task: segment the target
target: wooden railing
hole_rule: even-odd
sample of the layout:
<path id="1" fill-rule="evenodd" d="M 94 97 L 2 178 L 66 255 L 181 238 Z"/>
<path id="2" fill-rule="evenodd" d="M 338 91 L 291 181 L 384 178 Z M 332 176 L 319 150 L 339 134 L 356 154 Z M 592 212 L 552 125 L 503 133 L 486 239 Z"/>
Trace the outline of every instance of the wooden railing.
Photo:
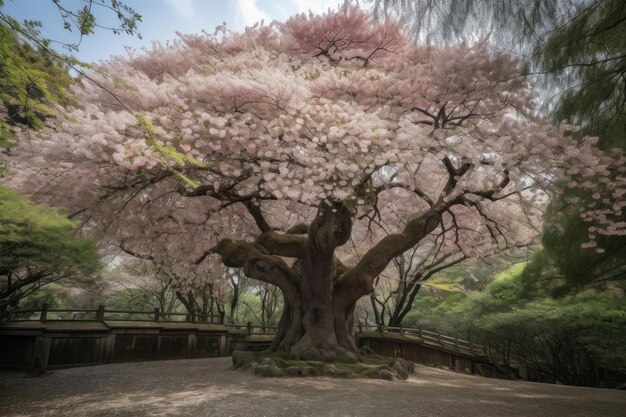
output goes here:
<path id="1" fill-rule="evenodd" d="M 243 330 L 250 334 L 275 334 L 278 329 L 274 326 L 262 326 L 254 325 L 250 322 L 242 324 L 225 323 L 223 315 L 212 315 L 193 312 L 189 313 L 177 313 L 163 312 L 156 308 L 151 311 L 117 310 L 108 309 L 102 304 L 96 309 L 51 309 L 44 303 L 40 309 L 26 310 L 18 310 L 7 312 L 4 321 L 18 321 L 31 320 L 46 321 L 61 320 L 84 321 L 116 321 L 128 320 L 137 321 L 205 323 L 222 324 L 230 328 Z M 378 326 L 369 325 L 365 326 L 360 325 L 356 328 L 357 334 L 371 329 L 380 333 L 388 332 L 395 333 L 405 336 L 418 338 L 425 342 L 446 348 L 477 355 L 486 355 L 486 348 L 479 344 L 420 328 L 413 328 Z"/>
<path id="2" fill-rule="evenodd" d="M 3 321 L 7 322 L 22 321 L 53 321 L 57 320 L 72 321 L 119 321 L 126 320 L 139 321 L 207 323 L 220 324 L 233 329 L 241 329 L 251 334 L 276 334 L 277 326 L 262 326 L 254 325 L 250 322 L 243 324 L 225 323 L 224 316 L 198 313 L 182 313 L 162 312 L 159 308 L 155 308 L 151 311 L 127 310 L 120 310 L 108 309 L 102 304 L 96 309 L 52 309 L 45 303 L 38 309 L 7 311 Z"/>
<path id="3" fill-rule="evenodd" d="M 278 327 L 274 326 L 259 326 L 253 325 L 250 321 L 246 324 L 224 323 L 225 326 L 234 329 L 242 330 L 246 331 L 250 334 L 256 333 L 259 334 L 267 334 L 269 335 L 276 334 Z"/>
<path id="4" fill-rule="evenodd" d="M 213 315 L 194 312 L 188 313 L 182 313 L 162 312 L 159 308 L 155 308 L 151 311 L 127 310 L 120 310 L 108 309 L 102 304 L 96 309 L 51 309 L 47 304 L 43 304 L 40 309 L 7 311 L 4 321 L 26 321 L 30 320 L 41 321 L 66 320 L 79 321 L 105 321 L 103 320 L 116 321 L 128 320 L 137 321 L 163 321 L 222 324 L 224 321 L 224 315 Z"/>
<path id="5" fill-rule="evenodd" d="M 373 329 L 378 332 L 381 333 L 387 332 L 398 333 L 403 336 L 416 337 L 428 343 L 438 345 L 443 348 L 454 349 L 458 351 L 465 351 L 474 355 L 486 355 L 486 350 L 484 346 L 475 343 L 439 333 L 426 330 L 419 328 L 389 327 L 387 326 L 358 326 L 358 330 L 362 333 L 366 329 Z"/>

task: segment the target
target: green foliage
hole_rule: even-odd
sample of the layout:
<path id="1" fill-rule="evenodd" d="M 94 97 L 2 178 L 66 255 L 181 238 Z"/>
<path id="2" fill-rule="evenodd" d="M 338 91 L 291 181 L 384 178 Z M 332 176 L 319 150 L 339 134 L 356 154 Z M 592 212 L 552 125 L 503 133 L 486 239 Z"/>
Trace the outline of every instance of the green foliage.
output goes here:
<path id="1" fill-rule="evenodd" d="M 190 154 L 179 152 L 174 146 L 157 142 L 155 137 L 157 133 L 153 123 L 141 113 L 135 116 L 139 122 L 145 129 L 147 136 L 147 142 L 159 157 L 158 158 L 159 163 L 169 167 L 172 172 L 180 178 L 187 184 L 193 188 L 198 187 L 198 184 L 175 167 L 183 166 L 187 163 L 192 166 L 198 167 L 209 168 L 211 164 L 199 160 Z"/>
<path id="2" fill-rule="evenodd" d="M 479 260 L 467 263 L 462 266 L 453 267 L 443 271 L 429 281 L 428 286 L 424 285 L 414 303 L 412 310 L 404 319 L 403 325 L 409 327 L 423 327 L 427 329 L 435 329 L 445 334 L 457 335 L 465 338 L 468 330 L 471 326 L 467 316 L 470 306 L 482 293 L 490 282 L 495 283 L 495 292 L 504 299 L 500 301 L 495 297 L 491 297 L 491 302 L 495 304 L 505 304 L 514 298 L 516 294 L 511 295 L 501 288 L 501 283 L 509 280 L 524 268 L 525 263 L 517 264 L 500 272 L 496 272 L 505 266 L 495 258 L 491 265 Z"/>
<path id="3" fill-rule="evenodd" d="M 526 263 L 518 263 L 503 271 L 495 275 L 494 279 L 490 284 L 486 291 L 490 298 L 497 301 L 497 306 L 505 306 L 509 304 L 517 302 L 522 297 L 523 291 L 523 286 L 521 281 L 522 273 L 525 267 Z"/>
<path id="4" fill-rule="evenodd" d="M 626 139 L 624 135 L 626 128 L 626 112 L 624 106 L 626 102 L 626 80 L 623 75 L 626 64 L 626 9 L 622 0 L 601 0 L 592 2 L 582 2 L 575 10 L 573 18 L 550 33 L 542 47 L 536 51 L 535 58 L 544 70 L 551 72 L 554 77 L 567 77 L 578 84 L 564 92 L 555 115 L 557 119 L 567 119 L 583 127 L 586 133 L 600 136 L 599 146 L 605 150 L 615 146 L 626 150 Z"/>
<path id="5" fill-rule="evenodd" d="M 541 49 L 536 49 L 534 57 L 544 71 L 548 72 L 558 80 L 567 81 L 569 86 L 560 97 L 555 113 L 555 120 L 568 120 L 583 127 L 581 133 L 599 136 L 598 146 L 606 151 L 615 148 L 626 150 L 626 78 L 623 73 L 626 66 L 626 8 L 621 0 L 601 0 L 593 2 L 583 2 L 577 7 L 573 18 L 550 33 Z M 561 232 L 549 225 L 545 231 L 543 239 L 544 246 L 568 284 L 577 288 L 600 281 L 623 279 L 626 275 L 626 236 L 607 237 L 596 236 L 597 245 L 605 250 L 601 254 L 589 249 L 582 249 L 580 245 L 590 240 L 587 231 L 589 226 L 576 216 L 569 216 L 560 222 Z M 572 197 L 573 190 L 565 190 L 563 198 L 553 203 L 552 211 L 567 210 L 566 197 Z M 573 196 L 587 201 L 592 197 L 585 195 Z M 553 213 L 548 213 L 548 219 L 553 218 Z M 621 219 L 626 222 L 626 212 Z"/>
<path id="6" fill-rule="evenodd" d="M 125 33 L 129 35 L 135 35 L 141 38 L 141 35 L 137 31 L 137 23 L 142 21 L 142 16 L 129 6 L 118 0 L 85 0 L 86 5 L 76 10 L 72 10 L 65 7 L 60 0 L 52 0 L 58 9 L 64 22 L 64 28 L 70 32 L 76 29 L 81 36 L 93 34 L 96 29 L 105 27 L 99 25 L 94 10 L 98 7 L 106 9 L 116 16 L 119 26 L 111 28 L 106 28 L 114 34 L 118 34 Z M 71 49 L 77 49 L 81 41 L 76 44 L 66 45 Z"/>
<path id="7" fill-rule="evenodd" d="M 41 35 L 42 24 L 38 21 L 28 20 L 19 22 L 1 12 L 4 2 L 0 0 L 0 148 L 8 149 L 15 144 L 15 126 L 24 126 L 34 129 L 41 128 L 46 118 L 56 114 L 56 105 L 65 106 L 73 103 L 69 88 L 73 80 L 68 71 L 69 67 L 76 69 L 78 65 L 87 67 L 88 65 L 79 61 L 72 56 L 60 54 L 50 48 L 51 40 Z M 83 36 L 93 34 L 97 28 L 109 30 L 114 34 L 123 33 L 140 36 L 137 31 L 137 23 L 141 21 L 141 15 L 120 0 L 84 0 L 85 5 L 77 10 L 68 9 L 61 0 L 52 0 L 64 22 L 63 27 L 70 32 L 76 30 L 80 38 L 74 43 L 62 44 L 71 51 L 77 51 Z M 99 25 L 95 12 L 96 8 L 114 14 L 120 24 L 116 27 L 106 27 Z"/>
<path id="8" fill-rule="evenodd" d="M 91 12 L 89 6 L 85 6 L 77 12 L 77 24 L 79 28 L 81 35 L 86 35 L 93 34 L 96 23 L 95 16 Z M 69 22 L 64 22 L 67 23 L 63 26 L 68 29 L 72 27 L 66 24 Z"/>
<path id="9" fill-rule="evenodd" d="M 416 300 L 415 308 L 407 318 L 406 326 L 420 326 L 447 334 L 470 339 L 488 346 L 493 361 L 507 367 L 528 367 L 532 379 L 547 382 L 558 382 L 580 385 L 600 385 L 597 374 L 597 368 L 604 368 L 624 378 L 626 373 L 626 298 L 621 290 L 587 290 L 558 297 L 552 296 L 553 290 L 543 288 L 544 282 L 534 274 L 557 270 L 545 265 L 546 256 L 540 252 L 530 262 L 517 264 L 500 273 L 495 274 L 483 291 L 474 291 L 466 293 L 437 293 L 431 289 L 424 290 Z"/>
<path id="10" fill-rule="evenodd" d="M 10 304 L 15 304 L 19 299 L 43 285 L 60 279 L 93 274 L 102 267 L 93 242 L 85 238 L 73 236 L 73 223 L 56 210 L 37 205 L 15 191 L 0 187 L 0 279 L 0 310 Z"/>
<path id="11" fill-rule="evenodd" d="M 114 34 L 125 33 L 129 35 L 141 37 L 137 30 L 137 23 L 142 21 L 142 16 L 129 6 L 119 0 L 81 0 L 83 6 L 73 9 L 67 6 L 63 0 L 49 0 L 54 3 L 63 22 L 63 28 L 70 32 L 76 31 L 79 35 L 78 40 L 72 43 L 62 43 L 63 46 L 72 51 L 77 51 L 80 45 L 83 36 L 92 35 L 96 29 L 107 30 Z M 42 37 L 40 31 L 42 25 L 40 21 L 26 20 L 22 23 L 25 34 L 29 39 L 47 47 L 51 43 L 50 39 Z M 114 15 L 119 25 L 111 27 L 100 24 L 101 16 L 97 17 L 98 11 Z M 3 20 L 11 19 L 0 14 Z M 0 1 L 0 9 L 3 5 L 3 1 Z"/>
<path id="12" fill-rule="evenodd" d="M 55 308 L 59 309 L 68 308 L 76 308 L 80 306 L 76 304 L 75 296 L 73 296 L 69 288 L 55 283 L 50 283 L 27 296 L 21 299 L 19 303 L 19 309 L 32 310 L 40 309 L 44 303 L 48 304 L 49 308 Z"/>
<path id="13" fill-rule="evenodd" d="M 483 342 L 494 347 L 495 351 L 503 352 L 504 345 L 508 345 L 507 360 L 533 366 L 543 374 L 548 376 L 547 381 L 552 382 L 558 381 L 575 384 L 585 383 L 579 379 L 584 375 L 594 371 L 593 367 L 601 367 L 626 374 L 626 335 L 623 330 L 626 326 L 626 311 L 623 296 L 592 290 L 588 290 L 577 294 L 558 298 L 549 297 L 520 304 L 509 309 L 476 317 L 474 324 L 474 336 Z M 479 303 L 476 313 L 483 312 Z"/>
<path id="14" fill-rule="evenodd" d="M 278 297 L 278 293 L 275 288 L 262 286 L 251 291 L 242 293 L 239 301 L 242 307 L 240 307 L 236 321 L 240 323 L 245 323 L 250 322 L 254 325 L 263 327 L 268 326 L 277 326 L 283 306 L 282 297 Z"/>
<path id="15" fill-rule="evenodd" d="M 99 268 L 99 262 L 97 256 L 93 256 L 95 252 L 95 245 L 87 239 L 73 236 L 73 223 L 56 210 L 37 205 L 15 191 L 0 187 L 0 242 L 2 249 L 0 253 L 0 264 L 5 269 L 15 270 L 22 266 L 28 266 L 34 269 L 51 267 L 62 269 L 65 265 L 80 266 L 83 271 L 87 273 L 94 272 Z"/>
<path id="16" fill-rule="evenodd" d="M 14 127 L 20 125 L 35 129 L 43 127 L 43 121 L 56 113 L 55 105 L 66 105 L 71 103 L 71 96 L 69 92 L 69 87 L 73 81 L 68 72 L 66 65 L 53 55 L 41 49 L 35 49 L 27 43 L 21 41 L 17 32 L 8 25 L 0 24 L 0 147 L 9 148 L 13 143 Z M 18 25 L 13 20 L 10 25 Z"/>
<path id="17" fill-rule="evenodd" d="M 587 286 L 601 284 L 606 281 L 613 281 L 626 278 L 626 236 L 613 236 L 609 237 L 600 235 L 595 237 L 598 247 L 602 248 L 601 254 L 593 249 L 584 249 L 580 246 L 589 240 L 588 231 L 589 226 L 576 216 L 567 216 L 559 222 L 561 230 L 549 224 L 545 227 L 542 239 L 546 255 L 551 260 L 542 263 L 546 267 L 555 266 L 559 274 L 552 274 L 553 277 L 563 276 L 563 285 L 577 290 Z M 552 210 L 560 203 L 558 202 L 552 205 Z M 537 275 L 542 273 L 538 270 Z"/>

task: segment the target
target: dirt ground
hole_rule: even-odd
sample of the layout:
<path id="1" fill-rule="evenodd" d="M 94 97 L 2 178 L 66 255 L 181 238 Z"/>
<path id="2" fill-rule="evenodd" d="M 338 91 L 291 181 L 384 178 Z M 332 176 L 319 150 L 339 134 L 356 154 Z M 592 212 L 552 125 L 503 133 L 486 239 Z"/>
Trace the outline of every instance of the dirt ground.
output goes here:
<path id="1" fill-rule="evenodd" d="M 262 378 L 230 369 L 230 358 L 212 358 L 119 364 L 56 370 L 36 378 L 25 378 L 22 374 L 3 371 L 0 375 L 0 416 L 133 416 L 255 416 L 282 417 L 305 416 L 378 416 L 487 417 L 492 416 L 577 417 L 626 416 L 626 391 L 619 391 L 489 379 L 459 374 L 421 366 L 417 368 L 416 375 L 405 382 L 393 382 L 378 380 L 347 380 L 322 377 L 308 378 Z"/>

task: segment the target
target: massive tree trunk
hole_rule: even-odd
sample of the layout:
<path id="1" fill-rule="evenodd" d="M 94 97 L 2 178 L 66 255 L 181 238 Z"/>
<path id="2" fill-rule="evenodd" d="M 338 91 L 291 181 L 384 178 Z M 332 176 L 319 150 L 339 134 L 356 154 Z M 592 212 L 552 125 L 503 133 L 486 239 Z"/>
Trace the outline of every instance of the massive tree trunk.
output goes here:
<path id="1" fill-rule="evenodd" d="M 316 360 L 359 361 L 353 330 L 355 304 L 359 298 L 372 292 L 375 279 L 391 260 L 417 243 L 436 228 L 441 216 L 439 211 L 431 210 L 411 220 L 402 232 L 387 236 L 365 254 L 357 265 L 349 268 L 340 263 L 334 255 L 335 249 L 347 242 L 351 233 L 353 213 L 344 203 L 334 203 L 321 205 L 315 220 L 306 228 L 298 228 L 283 234 L 276 233 L 269 228 L 258 207 L 248 207 L 262 232 L 254 243 L 224 239 L 216 246 L 216 252 L 222 256 L 225 265 L 232 267 L 243 267 L 247 276 L 276 285 L 283 291 L 284 308 L 272 349 L 276 351 L 286 351 L 301 359 Z M 284 261 L 283 257 L 296 258 L 292 265 Z M 307 236 L 295 234 L 306 231 Z"/>

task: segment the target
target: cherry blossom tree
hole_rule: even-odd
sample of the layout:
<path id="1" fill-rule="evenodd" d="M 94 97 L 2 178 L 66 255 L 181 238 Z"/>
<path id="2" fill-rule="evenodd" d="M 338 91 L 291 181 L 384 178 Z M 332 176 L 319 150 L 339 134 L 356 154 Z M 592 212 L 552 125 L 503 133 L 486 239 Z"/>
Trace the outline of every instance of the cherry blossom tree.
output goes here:
<path id="1" fill-rule="evenodd" d="M 370 295 L 370 301 L 376 324 L 397 327 L 401 326 L 404 318 L 412 309 L 413 303 L 425 281 L 442 271 L 463 262 L 467 257 L 462 250 L 439 253 L 437 246 L 419 245 L 412 248 L 392 261 L 386 271 L 380 274 L 375 290 Z"/>
<path id="2" fill-rule="evenodd" d="M 232 33 L 221 27 L 213 34 L 179 35 L 180 40 L 101 63 L 91 75 L 101 86 L 86 83 L 75 91 L 82 105 L 67 111 L 69 118 L 59 117 L 48 129 L 35 133 L 20 147 L 24 159 L 31 148 L 34 158 L 16 184 L 26 187 L 44 176 L 59 190 L 77 215 L 106 211 L 149 228 L 151 218 L 131 215 L 133 206 L 200 202 L 206 215 L 242 209 L 257 229 L 244 237 L 230 235 L 226 226 L 216 235 L 205 236 L 204 228 L 197 228 L 193 252 L 215 240 L 196 260 L 200 264 L 217 253 L 226 267 L 242 268 L 248 277 L 279 287 L 285 300 L 273 348 L 304 359 L 359 360 L 353 333 L 353 314 L 357 300 L 372 293 L 377 278 L 394 259 L 413 248 L 431 244 L 435 235 L 446 235 L 445 245 L 462 249 L 463 256 L 471 257 L 527 238 L 528 225 L 549 199 L 553 188 L 563 176 L 585 188 L 594 176 L 623 195 L 625 173 L 616 174 L 615 166 L 624 166 L 624 156 L 600 154 L 588 138 L 576 141 L 568 136 L 569 127 L 554 128 L 536 112 L 531 86 L 515 76 L 518 63 L 509 56 L 491 52 L 485 44 L 432 47 L 414 45 L 393 20 L 378 22 L 354 7 L 321 15 L 298 15 L 284 22 L 250 27 L 243 33 Z M 606 233 L 623 233 L 626 225 L 611 223 L 612 201 L 599 201 L 603 208 L 576 207 Z M 372 237 L 372 244 L 355 259 L 347 255 L 350 239 L 361 241 L 366 230 Z M 168 197 L 155 198 L 160 191 Z"/>
<path id="3" fill-rule="evenodd" d="M 184 307 L 190 315 L 196 315 L 203 320 L 226 315 L 226 306 L 230 307 L 230 318 L 234 313 L 242 290 L 236 271 L 227 271 L 217 255 L 209 256 L 203 254 L 218 242 L 215 238 L 226 233 L 230 236 L 245 238 L 254 224 L 245 218 L 246 214 L 240 210 L 223 211 L 218 213 L 207 212 L 207 201 L 198 198 L 184 199 L 166 197 L 154 192 L 162 187 L 153 187 L 144 194 L 143 198 L 127 201 L 128 206 L 124 215 L 118 217 L 114 225 L 106 224 L 113 232 L 104 233 L 105 240 L 110 247 L 105 251 L 116 257 L 117 261 L 125 264 L 139 261 L 150 266 L 153 274 L 168 284 L 167 288 Z M 103 216 L 110 220 L 110 214 Z M 120 258 L 130 256 L 130 260 Z"/>

